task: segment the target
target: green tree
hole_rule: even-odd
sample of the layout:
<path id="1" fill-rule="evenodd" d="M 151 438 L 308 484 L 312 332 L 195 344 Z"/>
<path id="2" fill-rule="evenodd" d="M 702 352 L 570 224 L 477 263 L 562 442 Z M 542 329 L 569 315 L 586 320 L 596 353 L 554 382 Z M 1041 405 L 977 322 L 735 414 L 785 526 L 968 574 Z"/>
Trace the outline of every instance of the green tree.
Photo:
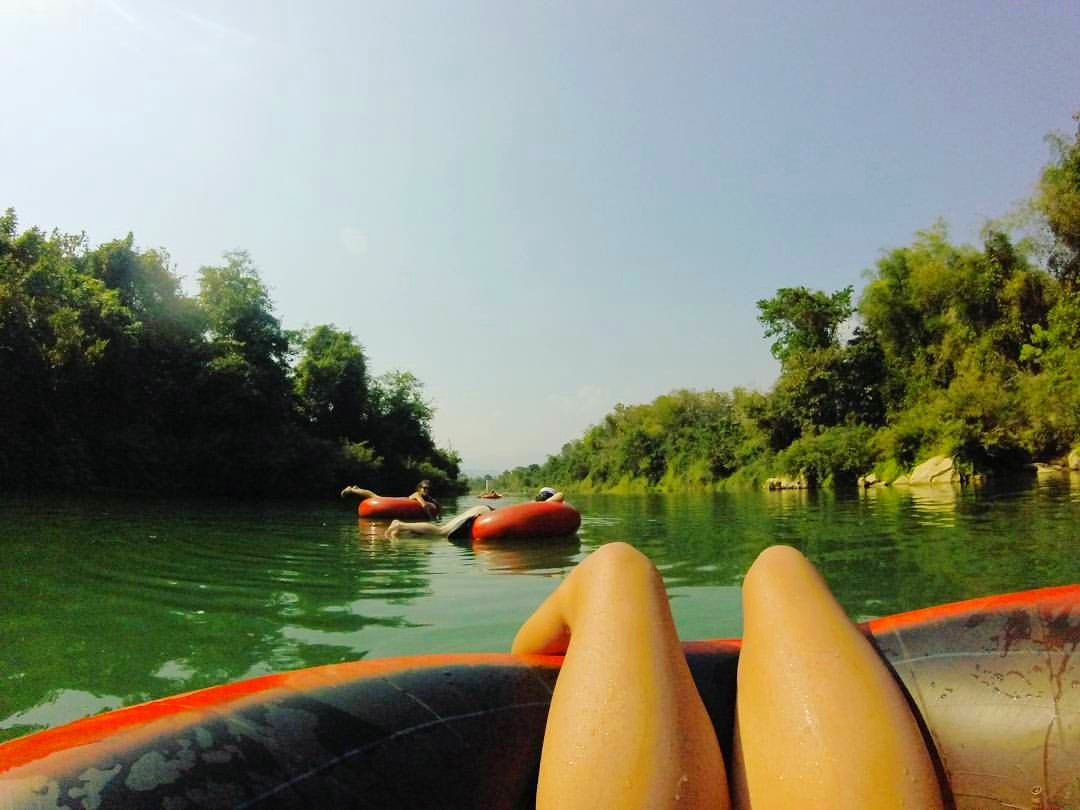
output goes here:
<path id="1" fill-rule="evenodd" d="M 435 477 L 447 493 L 460 489 L 460 457 L 434 446 L 430 436 L 431 407 L 420 394 L 420 382 L 410 375 L 392 375 L 372 394 L 362 350 L 351 334 L 320 326 L 305 336 L 305 350 L 294 375 L 288 366 L 290 339 L 274 315 L 271 299 L 247 253 L 228 253 L 222 266 L 201 268 L 199 298 L 186 296 L 164 250 L 138 250 L 131 235 L 89 249 L 84 235 L 48 234 L 34 227 L 21 233 L 13 210 L 0 215 L 0 427 L 0 486 L 100 485 L 141 488 L 167 477 L 170 489 L 253 494 L 308 494 L 332 492 L 344 480 L 359 480 L 379 488 L 411 485 L 417 477 Z M 384 456 L 366 441 L 379 435 Z"/>
<path id="2" fill-rule="evenodd" d="M 435 449 L 430 430 L 434 409 L 423 393 L 423 383 L 412 373 L 404 371 L 391 371 L 378 377 L 371 389 L 375 423 L 372 442 L 383 456 L 413 459 L 421 458 Z"/>
<path id="3" fill-rule="evenodd" d="M 319 325 L 303 336 L 302 355 L 295 369 L 294 388 L 301 414 L 316 435 L 330 439 L 346 439 L 351 442 L 360 442 L 369 438 L 372 404 L 370 400 L 366 358 L 363 349 L 352 334 L 327 325 Z"/>
<path id="4" fill-rule="evenodd" d="M 829 348 L 836 345 L 839 326 L 855 311 L 852 304 L 853 287 L 849 286 L 830 295 L 821 291 L 812 291 L 805 287 L 781 288 L 773 298 L 758 300 L 757 305 L 759 312 L 758 320 L 765 326 L 765 337 L 777 337 L 771 348 L 774 356 L 783 363 L 798 353 Z"/>
<path id="5" fill-rule="evenodd" d="M 1073 117 L 1079 122 L 1075 138 L 1071 142 L 1064 135 L 1054 134 L 1047 137 L 1055 151 L 1055 160 L 1045 167 L 1040 178 L 1034 202 L 1036 208 L 1044 217 L 1054 237 L 1054 241 L 1048 260 L 1048 266 L 1051 271 L 1069 292 L 1075 292 L 1080 284 L 1080 112 Z"/>
<path id="6" fill-rule="evenodd" d="M 819 433 L 804 436 L 793 442 L 778 458 L 778 464 L 787 474 L 804 477 L 812 486 L 826 483 L 841 484 L 853 484 L 859 475 L 870 470 L 875 460 L 875 455 L 872 445 L 873 430 L 866 426 L 836 426 Z"/>
<path id="7" fill-rule="evenodd" d="M 288 339 L 273 311 L 269 294 L 248 254 L 242 250 L 225 253 L 225 265 L 200 267 L 198 301 L 207 318 L 211 359 L 207 365 L 203 388 L 211 421 L 231 427 L 246 426 L 265 421 L 278 422 L 290 409 L 291 388 L 287 378 Z"/>

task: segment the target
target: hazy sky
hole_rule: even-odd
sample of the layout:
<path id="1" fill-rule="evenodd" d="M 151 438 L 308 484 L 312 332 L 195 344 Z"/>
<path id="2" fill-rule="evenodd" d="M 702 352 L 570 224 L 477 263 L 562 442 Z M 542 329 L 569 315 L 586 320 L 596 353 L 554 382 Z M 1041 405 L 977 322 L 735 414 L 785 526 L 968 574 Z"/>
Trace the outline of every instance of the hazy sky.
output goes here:
<path id="1" fill-rule="evenodd" d="M 22 225 L 86 232 L 94 244 L 134 231 L 138 246 L 167 248 L 191 292 L 196 271 L 233 247 L 250 250 L 286 328 L 330 322 L 358 336 L 376 373 L 398 368 L 415 372 L 436 404 L 435 438 L 461 452 L 467 469 L 484 470 L 542 461 L 620 402 L 642 403 L 675 388 L 769 387 L 778 372 L 756 318 L 755 301 L 786 285 L 831 290 L 855 283 L 885 249 L 910 243 L 915 232 L 943 216 L 958 241 L 977 241 L 982 224 L 1028 194 L 1048 154 L 1043 135 L 1073 129 L 1072 113 L 1080 109 L 1080 2 L 567 3 L 553 2 L 166 2 L 162 0 L 0 0 L 0 207 L 15 206 Z"/>

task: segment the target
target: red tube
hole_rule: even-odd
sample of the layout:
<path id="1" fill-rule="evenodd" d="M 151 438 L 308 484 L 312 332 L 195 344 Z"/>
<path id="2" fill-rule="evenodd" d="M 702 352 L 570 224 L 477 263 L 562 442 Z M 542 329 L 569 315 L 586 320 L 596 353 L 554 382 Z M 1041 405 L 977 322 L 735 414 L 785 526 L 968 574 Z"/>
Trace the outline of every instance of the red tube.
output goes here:
<path id="1" fill-rule="evenodd" d="M 528 502 L 505 507 L 477 517 L 472 526 L 471 535 L 474 540 L 561 537 L 574 534 L 580 526 L 581 517 L 577 510 L 564 502 Z"/>
<path id="2" fill-rule="evenodd" d="M 419 502 L 407 497 L 371 497 L 361 501 L 358 506 L 358 513 L 360 517 L 373 519 L 428 520 L 433 516 L 428 514 Z M 434 517 L 438 515 L 437 506 Z"/>

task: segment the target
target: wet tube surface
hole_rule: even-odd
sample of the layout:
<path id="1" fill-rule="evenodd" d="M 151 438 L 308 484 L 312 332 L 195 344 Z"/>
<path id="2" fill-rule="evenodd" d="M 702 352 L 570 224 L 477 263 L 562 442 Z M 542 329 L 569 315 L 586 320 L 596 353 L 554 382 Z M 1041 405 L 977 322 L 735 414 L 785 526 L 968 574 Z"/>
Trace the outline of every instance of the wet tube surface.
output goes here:
<path id="1" fill-rule="evenodd" d="M 212 688 L 111 712 L 0 745 L 0 807 L 132 808 L 197 807 L 531 808 L 547 711 L 560 657 L 471 654 L 372 660 L 300 670 Z M 1013 807 L 1079 807 L 1080 796 L 1080 586 L 1067 586 L 962 602 L 876 620 L 864 626 L 919 712 L 949 801 L 960 810 Z M 739 641 L 703 641 L 683 646 L 726 756 L 730 754 Z"/>
<path id="2" fill-rule="evenodd" d="M 527 502 L 504 507 L 478 517 L 472 525 L 471 535 L 474 540 L 562 537 L 574 534 L 580 526 L 581 517 L 577 510 L 564 502 Z"/>
<path id="3" fill-rule="evenodd" d="M 359 517 L 371 519 L 384 519 L 415 520 L 422 521 L 430 519 L 422 505 L 415 500 L 407 497 L 371 497 L 361 501 L 358 506 Z"/>

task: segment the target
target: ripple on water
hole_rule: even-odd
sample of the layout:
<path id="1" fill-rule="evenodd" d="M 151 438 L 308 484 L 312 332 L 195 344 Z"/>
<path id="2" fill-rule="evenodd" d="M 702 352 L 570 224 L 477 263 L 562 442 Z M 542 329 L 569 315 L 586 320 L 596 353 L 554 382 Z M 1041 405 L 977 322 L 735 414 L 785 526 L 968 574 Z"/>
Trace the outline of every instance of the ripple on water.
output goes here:
<path id="1" fill-rule="evenodd" d="M 630 541 L 656 562 L 666 580 L 678 629 L 684 638 L 728 637 L 739 633 L 741 579 L 761 549 L 785 542 L 802 549 L 819 567 L 849 614 L 860 618 L 1003 591 L 1080 581 L 1080 556 L 1074 552 L 1080 516 L 1080 475 L 1076 485 L 1039 482 L 941 494 L 887 489 L 858 493 L 726 493 L 680 496 L 574 496 L 584 520 L 578 537 L 567 541 L 468 547 L 430 538 L 384 539 L 339 504 L 240 505 L 221 502 L 95 498 L 23 498 L 0 501 L 0 544 L 6 555 L 0 571 L 0 716 L 0 737 L 13 735 L 30 723 L 52 724 L 104 708 L 257 674 L 366 656 L 507 649 L 518 625 L 586 554 L 608 541 Z"/>

